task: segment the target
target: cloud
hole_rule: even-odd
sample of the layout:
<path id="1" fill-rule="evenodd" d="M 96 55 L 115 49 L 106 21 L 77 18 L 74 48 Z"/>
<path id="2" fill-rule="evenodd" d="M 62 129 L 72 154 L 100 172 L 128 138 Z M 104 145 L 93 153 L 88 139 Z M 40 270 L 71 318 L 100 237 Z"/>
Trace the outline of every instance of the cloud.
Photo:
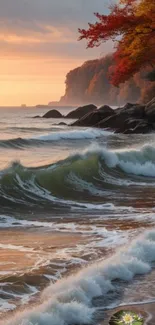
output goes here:
<path id="1" fill-rule="evenodd" d="M 45 22 L 57 26 L 69 24 L 76 24 L 76 22 L 84 22 L 92 19 L 93 15 L 93 12 L 99 11 L 101 12 L 106 10 L 108 5 L 107 6 L 108 0 L 77 0 L 31 0 L 0 0 L 0 18 L 15 20 L 20 20 L 24 22 L 26 21 L 32 22 L 36 21 Z"/>
<path id="2" fill-rule="evenodd" d="M 36 59 L 37 58 L 57 58 L 61 62 L 65 60 L 66 58 L 71 59 L 76 61 L 78 60 L 83 61 L 103 56 L 108 53 L 112 51 L 112 43 L 108 44 L 105 48 L 98 49 L 94 49 L 86 50 L 84 44 L 71 42 L 63 43 L 59 42 L 55 43 L 49 42 L 40 43 L 34 42 L 14 43 L 15 42 L 10 43 L 5 41 L 0 41 L 1 57 L 17 57 L 22 58 L 20 57 L 32 58 Z"/>
<path id="3" fill-rule="evenodd" d="M 1 54 L 10 55 L 15 55 L 19 54 L 24 55 L 50 56 L 57 55 L 59 56 L 88 57 L 99 54 L 101 50 L 87 51 L 85 49 L 85 44 L 81 42 L 77 42 L 78 34 L 78 27 L 86 27 L 88 21 L 94 21 L 93 11 L 105 12 L 108 6 L 107 1 L 99 0 L 52 0 L 0 0 L 0 38 Z"/>

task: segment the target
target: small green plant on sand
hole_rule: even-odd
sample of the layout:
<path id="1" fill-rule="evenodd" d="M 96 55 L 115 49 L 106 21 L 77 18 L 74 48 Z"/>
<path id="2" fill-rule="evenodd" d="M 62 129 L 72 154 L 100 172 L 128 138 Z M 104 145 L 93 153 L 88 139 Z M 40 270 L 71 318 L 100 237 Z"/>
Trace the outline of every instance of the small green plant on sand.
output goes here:
<path id="1" fill-rule="evenodd" d="M 144 323 L 144 318 L 140 315 L 133 312 L 127 311 L 121 311 L 112 316 L 112 318 L 109 324 L 112 325 L 143 325 Z"/>

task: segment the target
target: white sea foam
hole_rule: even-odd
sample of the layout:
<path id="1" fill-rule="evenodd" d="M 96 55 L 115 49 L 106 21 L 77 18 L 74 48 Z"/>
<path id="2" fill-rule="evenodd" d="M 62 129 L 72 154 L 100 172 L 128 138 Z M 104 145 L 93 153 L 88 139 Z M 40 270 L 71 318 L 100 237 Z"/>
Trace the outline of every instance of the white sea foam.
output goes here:
<path id="1" fill-rule="evenodd" d="M 95 153 L 100 154 L 106 164 L 109 168 L 114 168 L 118 167 L 124 171 L 125 173 L 137 175 L 155 177 L 155 147 L 147 145 L 144 146 L 140 148 L 134 150 L 130 149 L 121 151 L 119 150 L 113 151 L 106 148 L 103 148 L 99 146 L 98 146 L 96 150 L 96 145 L 94 146 L 95 145 L 89 147 L 84 153 L 86 156 Z M 134 183 L 128 180 L 129 185 Z"/>
<path id="2" fill-rule="evenodd" d="M 8 302 L 6 300 L 2 299 L 1 298 L 0 308 L 0 312 L 4 312 L 2 313 L 7 312 L 11 310 L 14 310 L 16 307 L 16 305 Z"/>
<path id="3" fill-rule="evenodd" d="M 16 309 L 16 304 L 13 304 L 16 298 L 19 303 L 19 299 L 22 306 L 28 303 L 39 291 L 36 287 L 29 285 L 27 285 L 25 284 L 27 291 L 27 293 L 18 293 L 8 290 L 4 287 L 9 285 L 7 284 L 9 283 L 1 283 L 1 288 L 4 288 L 0 290 L 1 297 L 3 297 L 4 297 L 3 299 L 1 298 L 0 301 L 0 312 L 4 313 L 12 310 Z"/>
<path id="4" fill-rule="evenodd" d="M 108 136 L 114 133 L 109 131 L 92 128 L 87 128 L 89 129 L 75 130 L 69 130 L 57 132 L 54 132 L 39 136 L 37 136 L 30 139 L 34 139 L 42 141 L 51 141 L 68 140 L 72 140 L 91 139 L 95 139 L 104 136 Z"/>
<path id="5" fill-rule="evenodd" d="M 114 247 L 126 243 L 129 233 L 119 230 L 106 230 L 108 228 L 95 225 L 83 225 L 76 223 L 72 222 L 68 223 L 62 223 L 39 221 L 23 220 L 19 220 L 13 217 L 5 216 L 0 216 L 1 221 L 0 226 L 2 228 L 26 228 L 44 228 L 50 231 L 55 231 L 63 233 L 76 233 L 81 234 L 87 236 L 91 236 L 91 240 L 87 245 L 85 242 L 85 248 L 90 249 L 96 247 Z M 4 244 L 0 243 L 0 249 L 18 250 L 22 252 L 35 252 L 32 248 L 9 244 Z M 62 255 L 68 254 L 69 250 L 67 247 L 61 250 Z M 76 245 L 76 252 L 79 252 L 83 247 Z M 60 257 L 60 250 L 58 250 L 58 253 L 54 253 Z M 75 247 L 74 250 L 75 252 Z"/>
<path id="6" fill-rule="evenodd" d="M 21 219 L 17 219 L 13 217 L 2 215 L 0 215 L 0 226 L 1 228 L 16 227 L 16 228 L 21 227 L 37 227 L 41 228 L 43 227 L 48 229 L 48 228 L 54 231 L 71 232 L 75 232 L 89 234 L 96 234 L 96 233 L 104 236 L 109 233 L 112 231 L 108 231 L 105 227 L 99 227 L 99 228 L 95 225 L 84 225 L 72 222 L 69 222 L 65 223 L 65 219 L 64 218 L 64 223 L 59 223 L 48 221 L 41 221 Z M 97 223 L 97 220 L 101 220 L 100 218 L 98 219 L 94 218 Z M 112 234 L 116 233 L 115 229 Z"/>
<path id="7" fill-rule="evenodd" d="M 131 174 L 146 176 L 151 176 L 155 177 L 155 148 L 154 148 L 150 146 L 145 146 L 138 150 L 133 150 L 118 152 L 112 152 L 104 154 L 105 160 L 108 166 L 113 167 L 119 166 L 124 172 Z"/>
<path id="8" fill-rule="evenodd" d="M 92 304 L 92 298 L 103 295 L 105 298 L 108 293 L 116 290 L 114 280 L 120 280 L 131 281 L 135 275 L 142 275 L 151 272 L 152 264 L 155 260 L 155 229 L 151 231 L 147 231 L 142 235 L 127 248 L 122 250 L 111 258 L 104 260 L 85 268 L 78 273 L 65 279 L 60 280 L 54 284 L 52 284 L 46 289 L 44 291 L 41 297 L 42 302 L 38 307 L 36 306 L 32 309 L 26 309 L 24 312 L 18 313 L 14 316 L 11 316 L 4 324 L 11 325 L 65 325 L 91 323 L 94 311 L 94 308 Z"/>
<path id="9" fill-rule="evenodd" d="M 33 249 L 26 247 L 16 245 L 8 244 L 4 244 L 0 243 L 0 249 L 3 249 L 16 250 L 23 252 L 33 252 Z"/>

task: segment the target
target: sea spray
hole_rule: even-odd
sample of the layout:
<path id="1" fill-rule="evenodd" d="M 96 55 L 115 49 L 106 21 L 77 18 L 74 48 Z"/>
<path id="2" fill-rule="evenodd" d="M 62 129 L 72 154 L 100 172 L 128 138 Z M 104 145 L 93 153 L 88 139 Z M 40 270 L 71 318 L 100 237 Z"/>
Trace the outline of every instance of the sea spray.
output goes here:
<path id="1" fill-rule="evenodd" d="M 52 284 L 42 293 L 40 305 L 36 306 L 32 309 L 28 309 L 11 317 L 6 321 L 6 325 L 19 325 L 23 324 L 42 325 L 71 325 L 75 323 L 78 324 L 90 324 L 93 320 L 93 315 L 95 308 L 93 305 L 93 298 L 104 295 L 105 300 L 108 293 L 117 290 L 116 283 L 115 281 L 123 280 L 129 282 L 133 279 L 135 275 L 142 275 L 151 272 L 152 264 L 155 260 L 155 230 L 147 231 L 136 240 L 134 240 L 128 248 L 122 249 L 114 256 L 106 260 L 101 261 L 82 270 L 78 273 L 67 278 L 60 280 L 54 284 Z"/>

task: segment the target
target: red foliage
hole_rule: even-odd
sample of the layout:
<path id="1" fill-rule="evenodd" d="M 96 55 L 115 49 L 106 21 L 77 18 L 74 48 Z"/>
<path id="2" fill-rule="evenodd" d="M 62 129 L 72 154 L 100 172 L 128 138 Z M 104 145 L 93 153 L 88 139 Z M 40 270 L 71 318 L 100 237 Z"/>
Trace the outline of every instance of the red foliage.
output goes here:
<path id="1" fill-rule="evenodd" d="M 144 66 L 155 63 L 155 2 L 151 0 L 123 0 L 117 5 L 112 6 L 109 15 L 95 14 L 98 20 L 95 24 L 89 24 L 89 28 L 87 30 L 79 29 L 80 35 L 81 33 L 80 39 L 86 39 L 89 47 L 99 46 L 101 42 L 105 42 L 110 39 L 114 41 L 117 40 L 116 46 L 116 50 L 114 57 L 116 64 L 115 68 L 112 69 L 111 81 L 113 85 L 117 86 L 127 80 Z"/>

